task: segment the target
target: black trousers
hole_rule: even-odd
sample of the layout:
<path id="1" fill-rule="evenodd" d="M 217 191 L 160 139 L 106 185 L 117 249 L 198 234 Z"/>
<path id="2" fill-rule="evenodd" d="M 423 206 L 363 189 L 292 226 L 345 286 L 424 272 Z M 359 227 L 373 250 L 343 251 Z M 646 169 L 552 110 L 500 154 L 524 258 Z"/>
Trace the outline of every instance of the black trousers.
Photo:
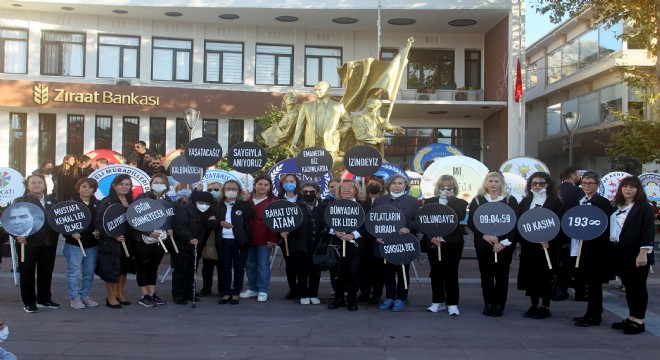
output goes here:
<path id="1" fill-rule="evenodd" d="M 290 253 L 291 260 L 295 263 L 295 268 L 297 277 L 298 293 L 299 297 L 302 298 L 318 297 L 318 293 L 320 282 L 320 273 L 314 267 L 312 259 L 312 254 L 302 251 L 294 251 Z"/>
<path id="2" fill-rule="evenodd" d="M 202 274 L 203 284 L 202 288 L 210 291 L 213 287 L 213 280 L 214 270 L 217 271 L 218 278 L 217 285 L 218 293 L 221 294 L 222 292 L 221 280 L 222 278 L 222 269 L 220 260 L 216 260 L 202 259 Z"/>
<path id="3" fill-rule="evenodd" d="M 298 288 L 295 261 L 291 257 L 291 253 L 287 257 L 285 245 L 283 242 L 282 244 L 279 244 L 282 256 L 284 260 L 285 264 L 285 270 L 288 284 L 290 291 L 296 292 Z"/>
<path id="4" fill-rule="evenodd" d="M 476 251 L 481 280 L 482 295 L 485 304 L 492 304 L 499 305 L 503 307 L 506 303 L 508 294 L 509 277 L 510 265 L 512 260 L 513 250 L 513 244 L 498 253 L 498 261 L 496 264 L 494 253 L 490 247 L 484 248 L 477 248 Z"/>
<path id="5" fill-rule="evenodd" d="M 52 300 L 51 288 L 52 276 L 55 262 L 57 245 L 45 246 L 33 246 L 25 245 L 25 262 L 20 263 L 20 287 L 22 300 L 25 305 L 31 305 L 36 306 L 36 303 L 43 303 Z M 20 258 L 20 246 L 16 246 L 19 250 L 19 260 Z M 36 293 L 35 290 L 35 274 L 36 276 Z"/>
<path id="6" fill-rule="evenodd" d="M 359 275 L 360 263 L 362 254 L 357 252 L 352 253 L 347 253 L 347 256 L 341 258 L 336 280 L 335 281 L 335 299 L 343 299 L 346 293 L 347 300 L 351 301 L 355 301 L 357 297 L 357 292 L 359 288 Z"/>
<path id="7" fill-rule="evenodd" d="M 173 274 L 172 275 L 172 295 L 174 300 L 180 299 L 183 300 L 192 300 L 193 295 L 194 267 L 195 259 L 191 256 L 182 256 L 177 254 L 173 254 L 172 259 Z"/>
<path id="8" fill-rule="evenodd" d="M 134 254 L 136 261 L 136 278 L 138 286 L 141 287 L 152 285 L 156 285 L 158 276 L 158 268 L 162 260 L 165 253 L 162 247 L 159 243 L 147 244 L 139 240 L 134 242 Z"/>
<path id="9" fill-rule="evenodd" d="M 384 284 L 384 263 L 382 258 L 375 257 L 372 249 L 372 245 L 368 244 L 361 261 L 360 268 L 360 290 L 361 294 L 367 297 L 379 298 L 382 296 Z"/>
<path id="10" fill-rule="evenodd" d="M 626 267 L 620 270 L 619 275 L 626 291 L 626 299 L 629 310 L 629 315 L 638 319 L 644 319 L 648 303 L 648 292 L 646 284 L 649 272 L 649 265 L 639 267 Z"/>
<path id="11" fill-rule="evenodd" d="M 396 265 L 389 263 L 384 264 L 384 280 L 387 299 L 407 301 L 408 297 L 408 289 L 406 289 L 403 276 L 404 274 L 403 267 L 405 267 L 405 275 L 407 284 L 410 285 L 410 277 L 409 264 L 403 265 Z"/>
<path id="12" fill-rule="evenodd" d="M 431 270 L 432 303 L 446 303 L 448 305 L 458 305 L 459 297 L 459 291 L 458 270 L 464 246 L 464 243 L 450 243 L 446 242 L 441 244 L 441 262 L 438 258 L 437 246 L 433 250 L 428 252 L 428 257 Z"/>

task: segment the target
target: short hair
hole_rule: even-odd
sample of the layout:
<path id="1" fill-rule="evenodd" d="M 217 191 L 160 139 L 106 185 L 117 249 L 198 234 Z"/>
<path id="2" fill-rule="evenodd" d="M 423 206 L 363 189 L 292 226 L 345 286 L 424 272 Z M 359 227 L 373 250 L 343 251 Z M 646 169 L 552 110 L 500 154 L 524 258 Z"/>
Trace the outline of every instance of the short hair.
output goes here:
<path id="1" fill-rule="evenodd" d="M 278 185 L 278 191 L 279 189 L 278 196 L 279 198 L 284 199 L 286 196 L 286 192 L 283 187 L 284 183 L 284 179 L 292 175 L 295 180 L 296 186 L 296 190 L 295 188 L 294 193 L 297 195 L 300 191 L 300 181 L 299 176 L 293 173 L 286 173 L 281 177 L 279 182 Z"/>
<path id="2" fill-rule="evenodd" d="M 306 187 L 313 187 L 317 193 L 318 196 L 320 196 L 321 191 L 318 183 L 311 181 L 305 181 L 305 182 L 301 184 L 301 190 Z"/>
<path id="3" fill-rule="evenodd" d="M 30 207 L 28 206 L 29 202 L 22 201 L 24 202 L 18 202 L 13 204 L 9 209 L 11 210 L 10 215 L 16 210 L 27 210 L 27 211 L 31 217 L 35 218 L 35 215 L 30 211 Z"/>
<path id="4" fill-rule="evenodd" d="M 150 187 L 155 178 L 159 178 L 163 181 L 166 186 L 166 188 L 165 193 L 169 192 L 170 188 L 169 180 L 167 176 L 168 175 L 166 175 L 162 173 L 157 173 L 153 175 L 152 176 L 150 180 Z"/>
<path id="5" fill-rule="evenodd" d="M 80 178 L 76 183 L 74 187 L 76 193 L 79 193 L 80 189 L 81 186 L 86 183 L 89 186 L 93 188 L 95 193 L 98 189 L 98 181 L 92 178 Z"/>
<path id="6" fill-rule="evenodd" d="M 99 158 L 95 160 L 96 163 L 105 164 L 103 165 L 108 165 L 109 163 L 108 159 L 104 158 Z"/>
<path id="7" fill-rule="evenodd" d="M 137 141 L 133 144 L 136 145 L 142 145 L 140 146 L 146 147 L 147 145 L 145 141 L 141 140 Z"/>
<path id="8" fill-rule="evenodd" d="M 439 177 L 439 178 L 436 182 L 434 190 L 434 195 L 439 197 L 440 193 L 440 187 L 442 187 L 443 183 L 447 182 L 451 182 L 454 189 L 454 194 L 458 196 L 459 190 L 458 192 L 459 189 L 457 181 L 452 175 L 443 175 Z"/>
<path id="9" fill-rule="evenodd" d="M 49 164 L 49 163 L 54 165 L 54 162 L 51 160 L 43 160 L 41 163 L 41 167 L 42 169 L 45 165 Z"/>
<path id="10" fill-rule="evenodd" d="M 568 167 L 564 169 L 559 175 L 560 180 L 565 180 L 571 177 L 572 175 L 573 174 L 577 172 L 577 169 L 573 167 Z"/>
<path id="11" fill-rule="evenodd" d="M 532 186 L 532 182 L 534 178 L 542 178 L 546 183 L 546 194 L 548 198 L 553 198 L 557 196 L 557 191 L 556 186 L 554 181 L 548 173 L 544 172 L 534 172 L 527 180 L 525 191 L 525 196 L 530 197 L 528 196 L 533 196 L 531 190 Z"/>
<path id="12" fill-rule="evenodd" d="M 79 159 L 79 160 L 80 163 L 84 162 L 91 161 L 91 158 L 90 157 L 86 155 L 82 155 Z"/>
<path id="13" fill-rule="evenodd" d="M 357 200 L 363 200 L 365 199 L 365 195 L 363 190 L 359 183 L 355 180 L 351 179 L 343 179 L 340 184 L 340 187 L 345 184 L 350 184 L 355 188 L 357 192 L 355 196 Z M 341 192 L 341 187 L 339 190 L 338 196 Z"/>
<path id="14" fill-rule="evenodd" d="M 390 192 L 390 187 L 395 180 L 400 178 L 404 180 L 405 186 L 405 191 L 409 191 L 410 189 L 410 185 L 408 179 L 404 176 L 400 174 L 395 174 L 390 176 L 389 177 L 385 185 L 386 189 Z"/>
<path id="15" fill-rule="evenodd" d="M 581 177 L 583 179 L 587 178 L 591 178 L 595 180 L 598 183 L 600 183 L 600 178 L 599 174 L 594 171 L 588 171 L 584 173 L 583 173 Z"/>
<path id="16" fill-rule="evenodd" d="M 223 197 L 224 197 L 225 188 L 227 184 L 232 183 L 236 184 L 238 187 L 238 193 L 237 200 L 242 200 L 242 193 L 241 188 L 242 190 L 242 184 L 238 181 L 233 179 L 229 179 L 222 185 Z"/>
<path id="17" fill-rule="evenodd" d="M 622 193 L 622 188 L 625 186 L 631 186 L 636 188 L 637 192 L 633 200 L 634 204 L 642 204 L 648 201 L 643 185 L 639 178 L 635 176 L 629 176 L 621 180 L 618 187 L 615 195 L 614 200 L 615 205 L 625 205 L 626 201 Z"/>
<path id="18" fill-rule="evenodd" d="M 267 193 L 267 197 L 272 198 L 270 197 L 274 197 L 273 190 L 273 185 L 272 180 L 269 176 L 265 175 L 258 175 L 254 180 L 253 184 L 253 189 L 252 194 L 254 195 L 255 194 L 256 184 L 260 181 L 267 181 L 270 187 L 268 192 Z"/>
<path id="19" fill-rule="evenodd" d="M 29 182 L 32 178 L 37 177 L 39 178 L 46 184 L 45 176 L 41 174 L 30 174 L 25 180 L 24 184 L 25 186 L 26 193 L 29 192 L 28 185 Z M 47 190 L 46 187 L 44 187 L 44 194 Z"/>
<path id="20" fill-rule="evenodd" d="M 478 195 L 482 196 L 488 193 L 487 188 L 487 182 L 489 178 L 497 177 L 501 181 L 500 190 L 500 195 L 509 196 L 509 194 L 507 190 L 507 185 L 504 177 L 502 173 L 498 171 L 496 172 L 490 172 L 486 175 L 478 192 Z"/>

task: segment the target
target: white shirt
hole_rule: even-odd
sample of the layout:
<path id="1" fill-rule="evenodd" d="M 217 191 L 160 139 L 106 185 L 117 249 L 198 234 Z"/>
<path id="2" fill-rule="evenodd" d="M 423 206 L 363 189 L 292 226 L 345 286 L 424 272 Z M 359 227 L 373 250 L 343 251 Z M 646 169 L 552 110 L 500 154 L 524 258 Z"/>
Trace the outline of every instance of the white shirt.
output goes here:
<path id="1" fill-rule="evenodd" d="M 225 221 L 231 224 L 232 223 L 231 219 L 231 215 L 234 203 L 229 203 L 225 202 L 225 204 L 227 208 L 224 221 Z M 228 229 L 223 227 L 222 230 L 222 238 L 233 239 L 234 237 L 233 229 Z"/>

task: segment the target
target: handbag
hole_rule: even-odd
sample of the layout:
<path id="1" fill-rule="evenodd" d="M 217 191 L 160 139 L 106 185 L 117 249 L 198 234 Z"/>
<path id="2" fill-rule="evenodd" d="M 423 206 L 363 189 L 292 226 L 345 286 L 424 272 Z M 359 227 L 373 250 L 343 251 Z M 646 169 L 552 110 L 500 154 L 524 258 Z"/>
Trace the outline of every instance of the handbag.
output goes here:
<path id="1" fill-rule="evenodd" d="M 205 246 L 202 250 L 202 259 L 211 260 L 217 261 L 219 258 L 218 252 L 215 245 L 215 231 L 212 231 L 206 242 Z"/>
<path id="2" fill-rule="evenodd" d="M 312 258 L 313 264 L 316 270 L 321 271 L 325 271 L 330 269 L 338 264 L 340 260 L 340 256 L 338 251 L 336 247 L 328 244 L 324 241 L 319 241 Z"/>

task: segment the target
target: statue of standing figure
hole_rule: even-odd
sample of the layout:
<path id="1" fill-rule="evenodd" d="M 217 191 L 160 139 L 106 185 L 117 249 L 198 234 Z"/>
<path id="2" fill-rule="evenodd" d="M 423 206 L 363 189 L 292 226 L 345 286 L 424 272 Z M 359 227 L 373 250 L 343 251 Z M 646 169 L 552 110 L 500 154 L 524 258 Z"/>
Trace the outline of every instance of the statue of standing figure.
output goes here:
<path id="1" fill-rule="evenodd" d="M 363 145 L 370 146 L 380 151 L 384 155 L 385 132 L 389 132 L 400 136 L 405 134 L 405 130 L 401 127 L 388 122 L 379 114 L 379 110 L 382 106 L 382 100 L 377 97 L 369 97 L 366 102 L 365 111 L 356 114 L 351 116 L 351 128 L 355 137 L 355 144 L 349 144 L 349 147 Z"/>
<path id="2" fill-rule="evenodd" d="M 293 144 L 293 136 L 299 112 L 297 101 L 297 94 L 293 91 L 289 91 L 283 97 L 283 104 L 285 108 L 285 112 L 282 118 L 278 123 L 274 124 L 263 132 L 262 135 L 268 147 L 273 147 L 287 143 L 296 147 L 294 142 Z"/>

